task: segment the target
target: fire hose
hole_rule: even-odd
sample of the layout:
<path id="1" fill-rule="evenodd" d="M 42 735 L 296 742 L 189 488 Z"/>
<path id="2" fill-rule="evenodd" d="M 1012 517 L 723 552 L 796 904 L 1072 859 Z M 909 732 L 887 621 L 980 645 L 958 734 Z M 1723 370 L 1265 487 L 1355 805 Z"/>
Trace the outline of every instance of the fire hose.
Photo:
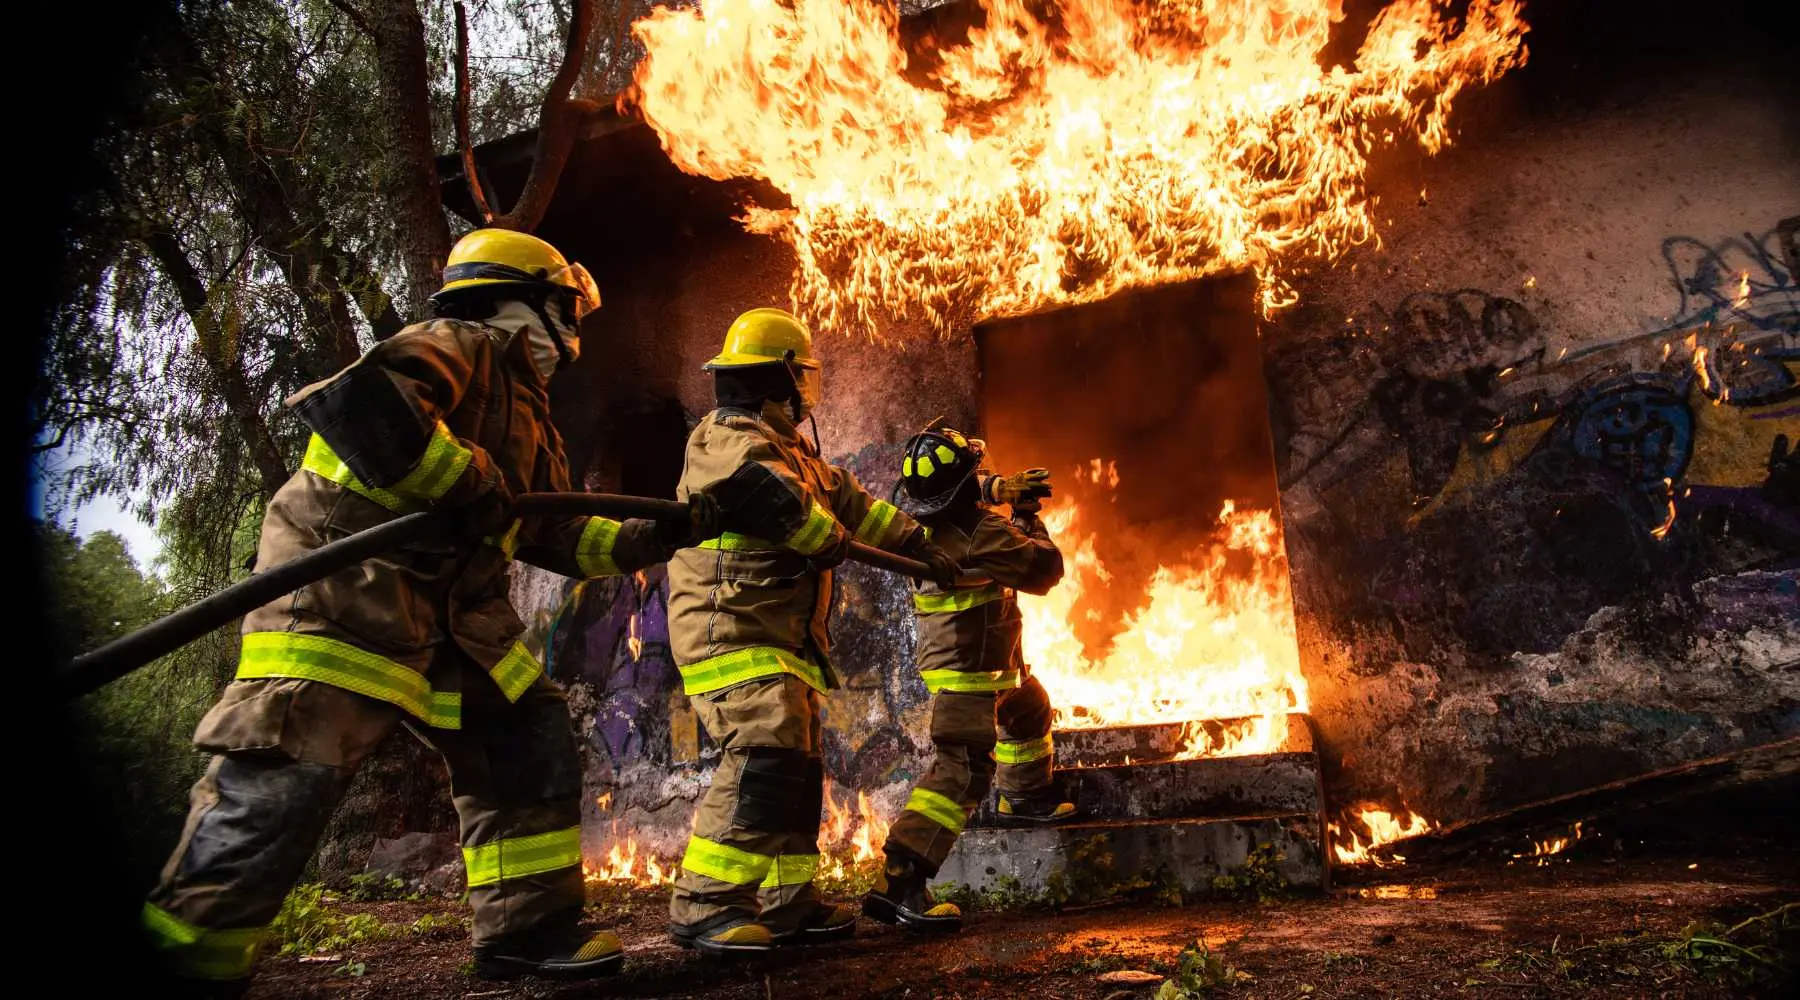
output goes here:
<path id="1" fill-rule="evenodd" d="M 444 512 L 426 511 L 407 515 L 335 541 L 251 577 L 76 658 L 51 678 L 52 693 L 64 699 L 85 695 L 221 627 L 276 598 L 441 529 L 446 522 Z M 568 492 L 526 494 L 516 499 L 512 512 L 516 517 L 593 516 L 663 520 L 687 519 L 689 506 L 684 502 L 621 495 Z M 852 541 L 848 559 L 913 578 L 927 578 L 930 570 L 923 562 Z M 959 586 L 985 585 L 989 579 L 964 573 Z"/>

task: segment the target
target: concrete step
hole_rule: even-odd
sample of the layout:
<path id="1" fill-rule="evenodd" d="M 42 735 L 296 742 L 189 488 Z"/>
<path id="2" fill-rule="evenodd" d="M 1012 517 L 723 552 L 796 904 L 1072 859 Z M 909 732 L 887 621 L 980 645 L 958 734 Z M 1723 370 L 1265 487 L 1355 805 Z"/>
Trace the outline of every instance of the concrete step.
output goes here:
<path id="1" fill-rule="evenodd" d="M 1099 728 L 1057 730 L 1053 736 L 1058 767 L 1084 767 L 1155 763 L 1172 760 L 1198 735 L 1194 729 L 1201 730 L 1213 745 L 1221 744 L 1261 720 L 1258 716 Z M 1271 752 L 1300 753 L 1313 752 L 1314 746 L 1309 715 L 1295 712 L 1276 717 L 1275 725 L 1281 728 L 1276 735 L 1279 741 Z"/>
<path id="2" fill-rule="evenodd" d="M 933 883 L 951 883 L 979 891 L 1016 893 L 1039 899 L 1061 895 L 1064 901 L 1083 902 L 1117 894 L 1117 887 L 1146 882 L 1158 887 L 1177 887 L 1189 898 L 1211 894 L 1216 876 L 1244 875 L 1251 853 L 1264 845 L 1281 857 L 1270 866 L 1291 888 L 1326 888 L 1327 865 L 1317 812 L 1241 816 L 1201 820 L 1144 820 L 1010 828 L 968 829 L 960 838 Z"/>
<path id="3" fill-rule="evenodd" d="M 1322 808 L 1322 788 L 1316 755 L 1306 752 L 1201 759 L 1152 764 L 1058 769 L 1055 774 L 1063 794 L 1078 805 L 1082 821 L 1118 821 L 1148 819 L 1178 819 L 1270 814 L 1318 814 Z M 990 796 L 969 820 L 969 827 L 1013 827 L 1020 823 L 997 813 L 997 796 Z"/>

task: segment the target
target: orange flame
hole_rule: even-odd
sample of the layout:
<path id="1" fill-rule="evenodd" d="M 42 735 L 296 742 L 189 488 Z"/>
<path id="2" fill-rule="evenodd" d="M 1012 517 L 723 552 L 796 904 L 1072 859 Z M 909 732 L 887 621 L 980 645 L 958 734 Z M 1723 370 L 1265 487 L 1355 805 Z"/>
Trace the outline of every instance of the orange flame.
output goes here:
<path id="1" fill-rule="evenodd" d="M 763 178 L 786 196 L 792 207 L 750 206 L 744 224 L 789 243 L 797 264 L 790 293 L 797 308 L 818 327 L 877 335 L 877 315 L 920 316 L 941 333 L 972 319 L 1099 299 L 1123 289 L 1248 268 L 1258 274 L 1265 311 L 1295 300 L 1285 276 L 1306 259 L 1330 259 L 1375 236 L 1374 206 L 1363 185 L 1369 155 L 1410 136 L 1429 154 L 1448 144 L 1450 106 L 1464 87 L 1493 80 L 1526 60 L 1519 0 L 1472 0 L 1459 18 L 1447 0 L 1397 0 L 1374 16 L 1352 66 L 1320 64 L 1343 0 L 1059 0 L 1050 19 L 1024 0 L 979 0 L 986 23 L 910 56 L 890 5 L 838 0 L 705 0 L 704 4 L 658 8 L 632 27 L 646 49 L 628 96 L 681 170 L 710 178 Z"/>
<path id="2" fill-rule="evenodd" d="M 1112 579 L 1096 553 L 1095 537 L 1079 530 L 1080 506 L 1066 502 L 1045 514 L 1045 525 L 1065 554 L 1064 580 L 1046 596 L 1019 595 L 1025 659 L 1052 697 L 1058 728 L 1071 729 L 1150 723 L 1185 722 L 1183 758 L 1263 753 L 1277 749 L 1287 730 L 1282 715 L 1307 709 L 1306 686 L 1299 669 L 1292 601 L 1279 529 L 1272 511 L 1239 511 L 1227 500 L 1220 513 L 1218 537 L 1179 566 L 1158 566 L 1148 585 L 1147 604 L 1122 622 L 1101 657 L 1090 656 L 1073 629 L 1085 592 L 1103 589 Z M 1248 719 L 1230 726 L 1221 740 L 1191 720 Z M 1227 560 L 1235 553 L 1252 555 L 1249 571 L 1227 572 Z"/>
<path id="3" fill-rule="evenodd" d="M 1512 854 L 1513 859 L 1530 859 L 1538 866 L 1549 864 L 1552 857 L 1560 854 L 1575 843 L 1584 838 L 1581 821 L 1576 821 L 1568 834 L 1534 841 L 1530 853 Z"/>
<path id="4" fill-rule="evenodd" d="M 858 865 L 881 856 L 890 825 L 873 807 L 866 792 L 858 792 L 855 811 L 846 804 L 839 804 L 828 782 L 824 797 L 825 815 L 822 819 L 818 844 L 821 855 L 817 878 L 842 879 L 848 877 Z M 602 862 L 584 861 L 583 870 L 586 881 L 651 886 L 672 883 L 680 864 L 677 859 L 659 859 L 640 847 L 637 837 L 627 834 L 621 838 L 618 820 L 610 824 L 610 845 Z M 613 796 L 609 793 L 596 800 L 603 809 L 610 805 Z"/>
<path id="5" fill-rule="evenodd" d="M 1395 813 L 1372 803 L 1367 803 L 1346 811 L 1342 821 L 1328 824 L 1333 853 L 1338 863 L 1349 865 L 1372 864 L 1378 867 L 1391 867 L 1405 864 L 1404 856 L 1393 854 L 1383 856 L 1370 853 L 1376 848 L 1402 839 L 1419 835 L 1436 828 L 1437 824 L 1403 806 Z"/>

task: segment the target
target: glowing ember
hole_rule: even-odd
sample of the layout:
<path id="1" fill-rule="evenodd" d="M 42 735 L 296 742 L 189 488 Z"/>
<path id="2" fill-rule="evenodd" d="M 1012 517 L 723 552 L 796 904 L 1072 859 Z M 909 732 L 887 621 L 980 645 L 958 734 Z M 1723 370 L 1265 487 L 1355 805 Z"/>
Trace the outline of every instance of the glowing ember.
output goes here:
<path id="1" fill-rule="evenodd" d="M 1239 511 L 1228 501 L 1219 514 L 1217 536 L 1178 565 L 1158 566 L 1150 580 L 1144 606 L 1121 622 L 1101 656 L 1090 656 L 1074 629 L 1086 593 L 1107 591 L 1112 578 L 1096 554 L 1095 537 L 1080 530 L 1080 506 L 1065 502 L 1046 512 L 1045 523 L 1065 554 L 1065 579 L 1046 596 L 1019 595 L 1024 625 L 1024 656 L 1056 704 L 1056 727 L 1066 729 L 1171 722 L 1185 722 L 1183 758 L 1261 753 L 1276 751 L 1286 732 L 1284 714 L 1306 710 L 1306 685 L 1300 673 L 1287 571 L 1279 530 L 1271 511 Z M 1191 720 L 1248 719 L 1227 727 L 1222 738 Z M 1226 565 L 1235 556 L 1249 567 Z"/>
<path id="2" fill-rule="evenodd" d="M 1374 206 L 1363 185 L 1370 153 L 1410 138 L 1430 154 L 1448 144 L 1450 107 L 1462 88 L 1494 79 L 1525 61 L 1519 0 L 1471 0 L 1460 18 L 1447 0 L 1397 0 L 1372 18 L 1352 66 L 1320 65 L 1343 0 L 1061 0 L 1048 18 L 1023 0 L 979 0 L 986 23 L 909 57 L 892 6 L 841 0 L 707 0 L 657 9 L 632 27 L 647 51 L 624 102 L 635 105 L 681 170 L 711 178 L 760 177 L 781 191 L 793 207 L 751 206 L 744 223 L 790 243 L 797 263 L 791 291 L 796 307 L 821 328 L 875 334 L 878 316 L 920 316 L 941 333 L 974 319 L 1100 299 L 1123 289 L 1245 268 L 1258 274 L 1265 311 L 1294 300 L 1286 277 L 1308 259 L 1330 259 L 1375 236 Z"/>
<path id="3" fill-rule="evenodd" d="M 1539 866 L 1549 864 L 1552 857 L 1560 854 L 1575 843 L 1583 839 L 1582 822 L 1577 821 L 1568 834 L 1534 841 L 1530 852 L 1511 855 L 1515 859 L 1529 859 Z"/>
<path id="4" fill-rule="evenodd" d="M 1390 854 L 1384 857 L 1372 854 L 1373 849 L 1396 841 L 1428 832 L 1436 827 L 1435 823 L 1402 807 L 1397 814 L 1375 804 L 1369 803 L 1348 810 L 1341 822 L 1329 823 L 1329 830 L 1333 853 L 1338 863 L 1347 865 L 1372 864 L 1378 867 L 1390 867 L 1404 864 L 1405 856 Z"/>

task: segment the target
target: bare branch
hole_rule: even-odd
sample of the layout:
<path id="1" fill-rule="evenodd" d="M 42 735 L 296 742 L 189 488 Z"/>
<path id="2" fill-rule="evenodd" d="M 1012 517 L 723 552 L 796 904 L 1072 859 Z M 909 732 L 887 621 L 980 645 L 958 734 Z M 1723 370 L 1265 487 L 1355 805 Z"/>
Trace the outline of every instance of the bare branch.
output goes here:
<path id="1" fill-rule="evenodd" d="M 488 203 L 479 175 L 478 166 L 471 142 L 469 121 L 470 81 L 468 62 L 469 49 L 465 6 L 461 0 L 454 3 L 457 54 L 455 66 L 456 83 L 455 118 L 456 138 L 461 153 L 465 178 L 473 204 L 482 222 L 487 224 L 493 220 L 494 214 Z"/>
<path id="2" fill-rule="evenodd" d="M 563 62 L 547 90 L 542 103 L 531 172 L 517 201 L 508 213 L 491 221 L 493 226 L 529 232 L 542 220 L 572 149 L 580 121 L 601 107 L 597 102 L 571 97 L 571 91 L 581 74 L 595 14 L 595 0 L 576 0 L 565 41 Z"/>

